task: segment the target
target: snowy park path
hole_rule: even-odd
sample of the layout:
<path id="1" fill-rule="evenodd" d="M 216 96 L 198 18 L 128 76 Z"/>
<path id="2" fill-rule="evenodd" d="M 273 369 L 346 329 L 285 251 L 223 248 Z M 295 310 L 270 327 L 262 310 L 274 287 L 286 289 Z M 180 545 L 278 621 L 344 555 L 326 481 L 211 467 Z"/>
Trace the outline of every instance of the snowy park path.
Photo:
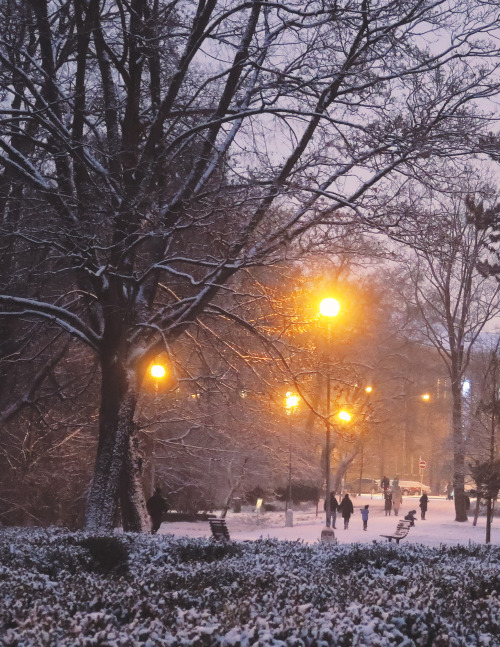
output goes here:
<path id="1" fill-rule="evenodd" d="M 404 497 L 403 504 L 398 517 L 392 515 L 386 517 L 383 508 L 383 501 L 380 495 L 353 497 L 354 512 L 347 530 L 343 530 L 343 521 L 339 518 L 335 532 L 338 543 L 371 543 L 375 541 L 386 541 L 379 535 L 392 533 L 395 529 L 398 521 L 410 510 L 417 510 L 417 522 L 403 542 L 420 543 L 429 546 L 438 546 L 442 544 L 452 544 L 485 543 L 486 518 L 480 515 L 476 528 L 473 525 L 473 514 L 469 514 L 469 521 L 462 523 L 455 522 L 454 503 L 441 497 L 430 497 L 426 521 L 420 520 L 419 497 Z M 324 514 L 321 506 L 317 517 L 314 507 L 294 511 L 294 527 L 285 527 L 285 512 L 272 512 L 258 513 L 244 511 L 240 513 L 228 512 L 226 519 L 231 538 L 235 540 L 254 540 L 268 537 L 290 541 L 302 540 L 306 543 L 315 543 L 319 541 L 324 522 Z M 210 537 L 211 533 L 208 522 L 177 523 L 162 523 L 160 534 L 173 534 L 177 536 Z M 500 518 L 494 518 L 492 526 L 491 544 L 500 544 Z M 366 503 L 371 507 L 367 531 L 363 531 L 360 510 Z M 471 509 L 476 505 L 473 499 Z"/>

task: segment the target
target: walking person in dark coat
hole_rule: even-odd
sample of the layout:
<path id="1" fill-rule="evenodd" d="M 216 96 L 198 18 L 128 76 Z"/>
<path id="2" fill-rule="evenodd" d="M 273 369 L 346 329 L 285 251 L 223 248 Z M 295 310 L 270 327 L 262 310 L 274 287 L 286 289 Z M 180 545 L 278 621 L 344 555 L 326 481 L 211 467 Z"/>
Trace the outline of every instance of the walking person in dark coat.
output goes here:
<path id="1" fill-rule="evenodd" d="M 147 510 L 151 519 L 151 533 L 155 535 L 161 525 L 162 519 L 162 513 L 168 511 L 168 504 L 161 494 L 160 488 L 156 488 L 154 494 L 147 500 L 146 505 Z"/>
<path id="2" fill-rule="evenodd" d="M 385 516 L 390 516 L 392 511 L 392 492 L 390 489 L 386 489 L 384 495 L 384 502 Z"/>
<path id="3" fill-rule="evenodd" d="M 346 493 L 340 504 L 339 508 L 341 512 L 342 516 L 344 520 L 344 529 L 348 529 L 349 523 L 350 518 L 354 511 L 353 505 L 348 493 Z"/>
<path id="4" fill-rule="evenodd" d="M 338 499 L 337 501 L 336 496 L 336 492 L 331 490 L 330 495 L 330 519 L 327 520 L 327 526 L 331 526 L 336 530 L 336 523 L 337 511 L 339 507 Z M 325 501 L 324 508 L 326 512 L 326 498 Z"/>
<path id="5" fill-rule="evenodd" d="M 419 505 L 421 510 L 421 520 L 425 520 L 425 517 L 428 505 L 428 495 L 424 492 L 420 498 L 419 501 L 420 501 Z"/>

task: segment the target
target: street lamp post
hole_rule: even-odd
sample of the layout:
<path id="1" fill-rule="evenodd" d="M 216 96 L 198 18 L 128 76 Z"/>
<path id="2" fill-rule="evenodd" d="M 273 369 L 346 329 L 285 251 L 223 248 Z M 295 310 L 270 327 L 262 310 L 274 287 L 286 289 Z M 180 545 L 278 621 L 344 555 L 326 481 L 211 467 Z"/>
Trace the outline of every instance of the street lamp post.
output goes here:
<path id="1" fill-rule="evenodd" d="M 149 371 L 151 376 L 155 381 L 155 413 L 157 412 L 158 400 L 158 386 L 160 381 L 165 378 L 166 374 L 166 370 L 164 366 L 160 364 L 156 363 L 151 365 Z M 151 464 L 151 491 L 154 492 L 155 488 L 155 464 L 156 442 L 155 436 L 153 431 L 152 449 Z"/>
<path id="2" fill-rule="evenodd" d="M 361 445 L 360 460 L 360 467 L 359 484 L 358 493 L 361 494 L 361 488 L 363 475 L 364 463 L 364 443 L 363 441 Z M 373 392 L 373 388 L 370 384 L 364 388 L 365 393 L 366 393 L 368 397 Z"/>
<path id="3" fill-rule="evenodd" d="M 320 304 L 320 314 L 327 319 L 328 329 L 328 344 L 327 349 L 328 357 L 326 391 L 326 431 L 325 454 L 325 500 L 326 522 L 326 527 L 330 528 L 331 520 L 330 495 L 330 481 L 331 437 L 331 423 L 330 419 L 331 395 L 330 358 L 331 346 L 331 319 L 339 314 L 340 308 L 339 302 L 333 298 L 324 298 Z"/>
<path id="4" fill-rule="evenodd" d="M 288 475 L 288 483 L 286 500 L 285 523 L 286 526 L 293 526 L 293 511 L 291 510 L 292 496 L 292 424 L 290 421 L 289 428 L 289 452 Z M 286 406 L 288 415 L 293 415 L 295 410 L 299 403 L 299 396 L 289 391 L 286 395 Z"/>

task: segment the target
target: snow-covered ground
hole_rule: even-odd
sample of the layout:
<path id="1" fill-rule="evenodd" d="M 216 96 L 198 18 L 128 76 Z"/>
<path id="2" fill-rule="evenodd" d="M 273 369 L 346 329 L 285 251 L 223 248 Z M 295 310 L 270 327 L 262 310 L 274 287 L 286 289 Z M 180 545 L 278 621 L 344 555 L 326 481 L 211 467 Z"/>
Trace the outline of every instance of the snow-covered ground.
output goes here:
<path id="1" fill-rule="evenodd" d="M 343 530 L 343 520 L 338 517 L 335 534 L 339 544 L 356 543 L 371 543 L 375 541 L 386 541 L 379 535 L 393 533 L 399 520 L 410 510 L 417 510 L 417 521 L 404 542 L 412 542 L 430 546 L 438 546 L 442 544 L 454 544 L 485 543 L 486 521 L 484 516 L 479 517 L 477 524 L 474 528 L 472 510 L 476 504 L 473 499 L 468 521 L 461 523 L 455 521 L 454 502 L 441 497 L 430 497 L 426 520 L 420 520 L 419 497 L 405 496 L 398 516 L 385 516 L 383 500 L 380 495 L 362 495 L 353 498 L 354 512 L 347 530 Z M 306 543 L 318 543 L 325 524 L 325 516 L 321 505 L 317 517 L 315 509 L 310 506 L 294 510 L 293 527 L 285 527 L 285 512 L 255 512 L 245 507 L 241 513 L 228 512 L 226 519 L 231 538 L 235 540 L 254 540 L 261 537 L 292 541 L 301 540 Z M 178 523 L 163 523 L 160 529 L 160 534 L 172 534 L 176 536 L 201 537 L 210 537 L 211 533 L 208 522 Z M 491 544 L 500 544 L 500 520 L 497 516 L 493 521 L 491 535 Z M 370 512 L 367 531 L 363 531 L 360 509 L 368 503 Z"/>

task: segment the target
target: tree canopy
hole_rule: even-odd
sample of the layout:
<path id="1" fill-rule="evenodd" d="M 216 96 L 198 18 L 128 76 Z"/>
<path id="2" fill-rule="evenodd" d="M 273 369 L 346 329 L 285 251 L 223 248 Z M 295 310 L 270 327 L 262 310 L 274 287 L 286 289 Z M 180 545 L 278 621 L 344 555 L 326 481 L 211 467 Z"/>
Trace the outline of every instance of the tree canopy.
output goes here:
<path id="1" fill-rule="evenodd" d="M 452 156 L 479 149 L 483 114 L 474 102 L 497 93 L 497 59 L 487 34 L 498 22 L 498 7 L 481 3 L 431 0 L 340 1 L 299 3 L 136 0 L 31 0 L 3 2 L 0 20 L 0 90 L 3 99 L 0 126 L 0 210 L 2 214 L 2 286 L 0 310 L 10 331 L 2 355 L 9 354 L 20 333 L 12 319 L 42 318 L 52 330 L 57 325 L 97 356 L 101 375 L 99 442 L 86 523 L 87 529 L 111 529 L 119 504 L 125 528 L 138 530 L 145 525 L 134 440 L 137 397 L 146 367 L 158 352 L 175 355 L 175 344 L 185 332 L 220 317 L 248 326 L 229 305 L 226 294 L 237 291 L 236 276 L 244 269 L 270 264 L 352 226 L 378 226 L 378 217 L 365 215 L 376 184 L 393 172 L 409 173 L 434 156 Z"/>

